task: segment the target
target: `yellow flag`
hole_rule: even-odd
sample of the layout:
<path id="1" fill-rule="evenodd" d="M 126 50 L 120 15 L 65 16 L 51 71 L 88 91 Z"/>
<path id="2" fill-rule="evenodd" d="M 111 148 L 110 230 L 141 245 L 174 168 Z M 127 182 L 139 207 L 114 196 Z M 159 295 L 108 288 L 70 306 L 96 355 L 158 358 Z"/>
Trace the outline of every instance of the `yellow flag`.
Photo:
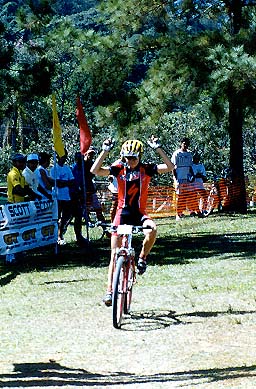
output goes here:
<path id="1" fill-rule="evenodd" d="M 62 140 L 62 132 L 58 116 L 56 105 L 56 99 L 54 93 L 52 96 L 52 102 L 53 122 L 53 139 L 54 149 L 60 158 L 61 157 L 65 155 L 65 153 L 64 146 Z"/>

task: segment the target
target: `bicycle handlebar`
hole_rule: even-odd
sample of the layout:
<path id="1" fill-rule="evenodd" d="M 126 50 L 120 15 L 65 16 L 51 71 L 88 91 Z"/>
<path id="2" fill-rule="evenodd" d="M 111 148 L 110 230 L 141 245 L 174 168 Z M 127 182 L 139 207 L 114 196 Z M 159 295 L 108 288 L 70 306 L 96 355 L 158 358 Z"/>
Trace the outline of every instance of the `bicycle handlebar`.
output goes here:
<path id="1" fill-rule="evenodd" d="M 151 230 L 154 228 L 151 226 L 137 226 L 125 224 L 114 226 L 111 224 L 110 223 L 98 222 L 97 225 L 101 226 L 111 232 L 116 232 L 120 234 L 120 235 L 124 234 L 128 234 L 132 233 L 135 234 L 143 231 L 144 230 Z"/>

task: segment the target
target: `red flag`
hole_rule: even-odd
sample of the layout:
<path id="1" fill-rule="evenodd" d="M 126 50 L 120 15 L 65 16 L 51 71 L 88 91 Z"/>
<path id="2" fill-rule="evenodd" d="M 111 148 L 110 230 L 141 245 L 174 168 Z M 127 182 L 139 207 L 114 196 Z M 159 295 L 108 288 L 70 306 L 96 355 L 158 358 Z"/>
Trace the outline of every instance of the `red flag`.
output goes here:
<path id="1" fill-rule="evenodd" d="M 76 116 L 78 121 L 80 132 L 80 148 L 81 154 L 83 154 L 84 155 L 89 148 L 92 142 L 92 138 L 91 134 L 86 117 L 85 116 L 81 102 L 79 97 L 77 97 L 77 103 Z"/>

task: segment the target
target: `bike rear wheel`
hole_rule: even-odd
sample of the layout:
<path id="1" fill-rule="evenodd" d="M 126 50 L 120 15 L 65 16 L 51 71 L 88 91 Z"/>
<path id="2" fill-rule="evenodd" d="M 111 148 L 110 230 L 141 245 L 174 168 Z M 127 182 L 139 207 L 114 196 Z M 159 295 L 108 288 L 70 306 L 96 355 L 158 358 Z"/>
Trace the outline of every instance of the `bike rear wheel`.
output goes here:
<path id="1" fill-rule="evenodd" d="M 112 309 L 113 319 L 113 324 L 114 328 L 120 329 L 124 311 L 124 307 L 126 291 L 126 276 L 125 272 L 126 268 L 125 264 L 125 260 L 124 256 L 119 256 L 116 265 L 114 274 L 113 285 Z"/>

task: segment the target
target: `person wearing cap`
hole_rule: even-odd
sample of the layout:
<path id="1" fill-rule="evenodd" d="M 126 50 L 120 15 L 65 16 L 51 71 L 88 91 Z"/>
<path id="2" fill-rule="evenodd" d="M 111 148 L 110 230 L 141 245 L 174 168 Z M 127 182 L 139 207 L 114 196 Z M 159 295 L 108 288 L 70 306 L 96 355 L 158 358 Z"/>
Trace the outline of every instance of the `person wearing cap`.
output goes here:
<path id="1" fill-rule="evenodd" d="M 67 156 L 67 152 L 65 148 L 65 154 L 62 156 L 57 155 L 57 164 L 50 169 L 50 176 L 56 183 L 56 194 L 58 205 L 58 245 L 65 245 L 64 235 L 66 231 L 72 216 L 72 205 L 71 201 L 70 190 L 74 184 L 74 177 L 72 173 L 71 168 L 66 164 Z"/>
<path id="2" fill-rule="evenodd" d="M 27 155 L 27 159 L 26 166 L 23 171 L 22 174 L 25 178 L 26 181 L 31 189 L 36 193 L 37 193 L 38 185 L 38 181 L 35 171 L 38 165 L 38 155 L 33 153 L 34 154 L 29 154 Z"/>
<path id="3" fill-rule="evenodd" d="M 141 159 L 143 152 L 143 143 L 135 139 L 124 142 L 121 149 L 121 159 L 119 163 L 115 163 L 110 166 L 101 166 L 109 151 L 114 147 L 114 142 L 110 139 L 104 140 L 101 153 L 94 163 L 91 169 L 91 173 L 101 176 L 107 176 L 112 175 L 117 178 L 118 186 L 118 208 L 113 223 L 114 226 L 125 224 L 135 225 L 139 225 L 150 228 L 143 231 L 145 236 L 142 245 L 137 264 L 137 270 L 139 274 L 143 274 L 146 270 L 147 263 L 146 259 L 154 244 L 156 239 L 156 226 L 153 220 L 147 214 L 146 209 L 149 183 L 154 175 L 170 172 L 174 169 L 174 165 L 160 145 L 158 138 L 152 135 L 147 144 L 156 151 L 164 162 L 160 164 L 142 162 Z M 106 306 L 112 306 L 112 284 L 115 254 L 121 243 L 120 237 L 116 233 L 112 233 L 111 240 L 111 256 L 108 273 L 107 291 L 103 300 Z"/>
<path id="4" fill-rule="evenodd" d="M 26 157 L 22 154 L 15 154 L 12 158 L 12 162 L 13 166 L 9 172 L 7 176 L 7 187 L 8 203 L 14 203 L 32 200 L 36 199 L 35 193 L 31 189 L 26 181 L 26 180 L 22 173 L 26 165 Z"/>

